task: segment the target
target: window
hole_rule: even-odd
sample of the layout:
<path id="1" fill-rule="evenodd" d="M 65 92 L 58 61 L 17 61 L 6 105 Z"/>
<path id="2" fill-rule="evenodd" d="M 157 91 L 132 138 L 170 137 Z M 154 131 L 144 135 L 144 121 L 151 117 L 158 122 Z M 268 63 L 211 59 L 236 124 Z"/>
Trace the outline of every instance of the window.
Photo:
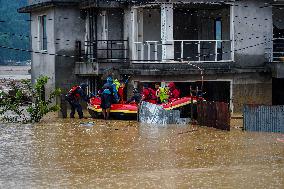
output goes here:
<path id="1" fill-rule="evenodd" d="M 215 40 L 222 40 L 222 23 L 221 18 L 217 18 L 215 21 Z M 220 41 L 218 42 L 217 43 L 217 52 L 218 54 L 217 59 L 220 60 L 222 59 L 222 42 Z"/>
<path id="2" fill-rule="evenodd" d="M 39 46 L 39 50 L 47 50 L 47 40 L 46 23 L 46 15 L 43 15 L 38 17 L 38 36 Z"/>

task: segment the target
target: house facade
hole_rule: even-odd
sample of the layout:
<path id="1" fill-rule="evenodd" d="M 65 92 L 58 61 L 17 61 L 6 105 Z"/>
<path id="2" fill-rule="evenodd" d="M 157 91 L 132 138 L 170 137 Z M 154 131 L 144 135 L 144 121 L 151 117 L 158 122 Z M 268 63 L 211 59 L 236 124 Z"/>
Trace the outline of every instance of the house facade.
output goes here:
<path id="1" fill-rule="evenodd" d="M 130 81 L 127 86 L 129 92 L 134 87 L 138 87 L 145 82 L 159 82 L 166 83 L 174 80 L 185 95 L 189 90 L 189 85 L 202 87 L 208 100 L 229 102 L 233 112 L 241 112 L 244 104 L 279 104 L 284 103 L 278 98 L 284 93 L 280 89 L 283 84 L 284 70 L 282 56 L 284 51 L 282 45 L 284 24 L 282 7 L 284 3 L 266 0 L 250 0 L 234 1 L 208 0 L 198 1 L 194 0 L 150 1 L 137 1 L 67 0 L 58 1 L 44 0 L 30 0 L 29 6 L 21 8 L 18 12 L 30 13 L 31 19 L 31 47 L 34 52 L 32 56 L 32 79 L 34 80 L 41 75 L 48 75 L 51 79 L 46 89 L 47 93 L 56 87 L 68 88 L 83 81 L 88 82 L 90 86 L 89 91 L 96 91 L 102 84 L 106 76 L 111 74 L 120 79 L 130 76 Z"/>

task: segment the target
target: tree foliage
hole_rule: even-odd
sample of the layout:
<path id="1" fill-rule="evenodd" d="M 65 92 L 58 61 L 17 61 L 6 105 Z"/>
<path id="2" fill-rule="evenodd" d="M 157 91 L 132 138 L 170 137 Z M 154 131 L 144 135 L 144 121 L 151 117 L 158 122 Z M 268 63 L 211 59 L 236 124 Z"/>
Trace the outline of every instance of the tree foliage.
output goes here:
<path id="1" fill-rule="evenodd" d="M 2 115 L 4 121 L 11 122 L 19 122 L 30 123 L 39 122 L 43 117 L 45 115 L 50 112 L 55 112 L 60 109 L 59 105 L 53 104 L 54 100 L 61 94 L 61 91 L 58 87 L 55 91 L 51 92 L 47 99 L 43 96 L 43 92 L 44 88 L 47 83 L 49 78 L 47 76 L 43 76 L 38 79 L 34 85 L 31 84 L 30 80 L 23 80 L 22 83 L 28 86 L 29 91 L 32 95 L 33 100 L 31 104 L 27 108 L 23 108 L 22 104 L 23 102 L 23 91 L 21 88 L 13 87 L 15 91 L 14 95 L 9 95 L 2 92 L 0 93 L 1 97 L 0 102 L 0 115 Z M 7 115 L 7 112 L 11 113 Z M 28 114 L 25 113 L 25 109 L 26 111 Z"/>

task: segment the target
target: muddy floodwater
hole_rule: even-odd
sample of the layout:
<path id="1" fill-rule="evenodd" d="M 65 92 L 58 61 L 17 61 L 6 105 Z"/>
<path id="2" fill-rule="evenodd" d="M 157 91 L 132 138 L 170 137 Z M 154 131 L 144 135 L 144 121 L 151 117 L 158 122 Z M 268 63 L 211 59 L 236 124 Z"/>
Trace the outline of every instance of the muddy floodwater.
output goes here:
<path id="1" fill-rule="evenodd" d="M 235 128 L 231 132 L 217 130 L 210 128 L 172 125 L 168 127 L 161 127 L 142 125 L 129 121 L 104 121 L 87 119 L 83 120 L 57 119 L 52 121 L 46 120 L 40 124 L 31 125 L 1 124 L 0 129 L 0 188 L 284 188 L 284 141 L 284 136 L 280 134 L 264 133 L 247 133 Z"/>

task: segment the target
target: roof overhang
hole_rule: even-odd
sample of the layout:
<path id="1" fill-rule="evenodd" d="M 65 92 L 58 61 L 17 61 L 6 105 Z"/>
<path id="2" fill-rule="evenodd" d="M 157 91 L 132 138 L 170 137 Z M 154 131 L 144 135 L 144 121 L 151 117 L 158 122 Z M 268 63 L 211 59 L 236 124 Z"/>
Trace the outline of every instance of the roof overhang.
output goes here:
<path id="1" fill-rule="evenodd" d="M 29 13 L 52 7 L 59 6 L 77 6 L 80 4 L 77 2 L 72 1 L 74 2 L 69 1 L 71 2 L 65 1 L 66 2 L 59 1 L 55 1 L 51 0 L 49 1 L 44 2 L 40 3 L 34 4 L 28 6 L 22 7 L 17 10 L 20 13 Z"/>

